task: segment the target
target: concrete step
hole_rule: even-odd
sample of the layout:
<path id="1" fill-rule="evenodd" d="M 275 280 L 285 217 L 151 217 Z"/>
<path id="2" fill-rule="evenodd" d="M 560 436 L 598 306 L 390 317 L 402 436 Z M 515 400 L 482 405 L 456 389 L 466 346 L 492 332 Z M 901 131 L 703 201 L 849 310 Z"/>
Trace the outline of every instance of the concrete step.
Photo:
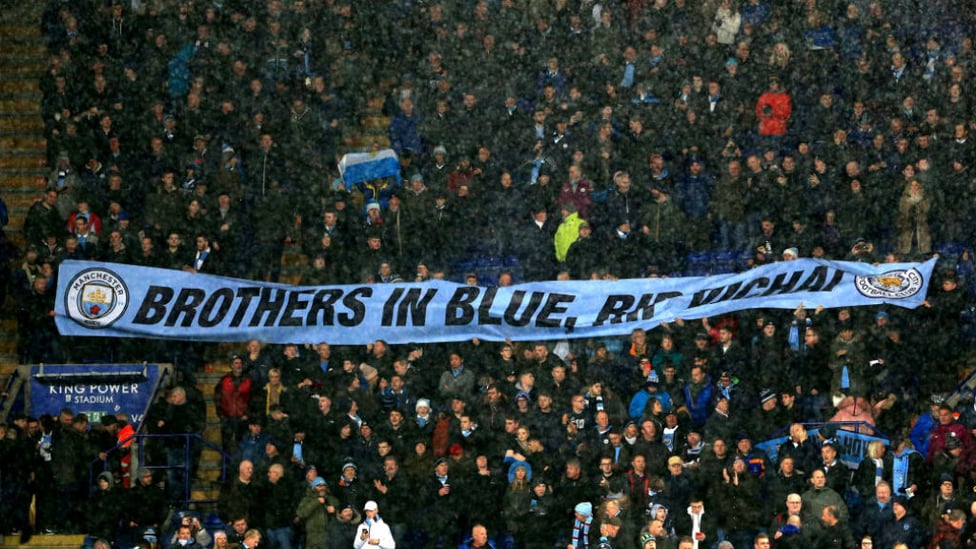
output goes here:
<path id="1" fill-rule="evenodd" d="M 31 113 L 41 113 L 41 102 L 29 99 L 0 99 L 0 112 Z M 1 66 L 0 70 L 3 70 Z"/>
<path id="2" fill-rule="evenodd" d="M 350 151 L 361 151 L 369 149 L 373 144 L 377 144 L 382 148 L 388 148 L 390 145 L 389 137 L 385 134 L 372 136 L 360 134 L 343 135 L 343 145 Z"/>
<path id="3" fill-rule="evenodd" d="M 25 56 L 47 58 L 48 54 L 46 45 L 42 37 L 27 37 L 21 40 L 8 40 L 6 38 L 0 42 L 0 47 L 2 47 L 3 53 L 13 57 L 20 56 Z"/>
<path id="4" fill-rule="evenodd" d="M 48 64 L 46 58 L 23 57 L 19 56 L 15 58 L 8 58 L 0 57 L 0 68 L 3 72 L 3 78 L 8 79 L 29 76 L 39 77 L 45 70 Z"/>
<path id="5" fill-rule="evenodd" d="M 15 80 L 0 80 L 0 94 L 11 93 L 40 93 L 40 87 L 39 80 L 33 79 L 19 79 Z"/>
<path id="6" fill-rule="evenodd" d="M 43 38 L 39 25 L 25 24 L 20 24 L 13 22 L 0 23 L 0 36 L 3 36 L 5 41 L 10 39 L 19 38 Z"/>
<path id="7" fill-rule="evenodd" d="M 39 155 L 35 152 L 28 154 L 11 154 L 11 151 L 0 151 L 0 169 L 11 169 L 16 170 L 33 169 L 37 169 L 46 167 L 46 159 L 43 155 Z"/>
<path id="8" fill-rule="evenodd" d="M 17 135 L 0 136 L 0 151 L 38 152 L 43 154 L 46 149 L 46 139 L 39 135 L 29 134 Z M 0 105 L 4 102 L 0 100 Z"/>
<path id="9" fill-rule="evenodd" d="M 365 129 L 374 129 L 378 128 L 386 131 L 389 129 L 391 118 L 387 116 L 365 116 L 360 119 L 360 126 Z"/>
<path id="10" fill-rule="evenodd" d="M 9 548 L 48 548 L 52 549 L 63 548 L 68 548 L 77 549 L 84 541 L 85 535 L 34 535 L 26 545 L 19 542 L 19 536 L 4 536 L 0 542 L 0 547 Z"/>
<path id="11" fill-rule="evenodd" d="M 17 113 L 13 114 L 3 113 L 0 116 L 0 130 L 15 130 L 19 132 L 33 132 L 39 135 L 43 132 L 44 126 L 42 119 L 38 113 L 23 114 Z"/>

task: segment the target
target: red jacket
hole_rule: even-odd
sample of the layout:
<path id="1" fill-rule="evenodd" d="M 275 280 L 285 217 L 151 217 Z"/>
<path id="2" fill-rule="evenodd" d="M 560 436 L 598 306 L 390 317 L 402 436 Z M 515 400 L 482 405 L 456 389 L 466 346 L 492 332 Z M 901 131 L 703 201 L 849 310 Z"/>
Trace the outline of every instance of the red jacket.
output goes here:
<path id="1" fill-rule="evenodd" d="M 790 96 L 783 92 L 767 92 L 760 96 L 756 106 L 756 115 L 759 120 L 759 134 L 766 136 L 778 136 L 785 135 L 787 131 L 787 124 L 792 112 L 792 108 Z"/>
<path id="2" fill-rule="evenodd" d="M 215 402 L 218 415 L 222 417 L 242 418 L 248 414 L 248 406 L 251 394 L 252 381 L 247 375 L 236 378 L 231 374 L 227 374 L 217 384 L 215 388 Z"/>

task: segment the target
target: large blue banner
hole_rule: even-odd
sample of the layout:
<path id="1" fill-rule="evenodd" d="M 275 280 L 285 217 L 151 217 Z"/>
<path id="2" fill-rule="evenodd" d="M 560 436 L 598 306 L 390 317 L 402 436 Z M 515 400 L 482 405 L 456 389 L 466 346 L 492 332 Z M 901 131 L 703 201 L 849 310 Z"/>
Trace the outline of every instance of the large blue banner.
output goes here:
<path id="1" fill-rule="evenodd" d="M 838 460 L 851 469 L 856 469 L 860 463 L 867 455 L 867 446 L 874 440 L 883 442 L 886 446 L 890 443 L 889 439 L 880 436 L 849 430 L 843 429 L 838 429 L 832 438 L 838 450 Z M 778 452 L 781 445 L 789 440 L 790 436 L 781 436 L 758 443 L 756 447 L 766 452 L 771 460 L 776 461 L 778 457 Z M 820 428 L 808 430 L 808 435 L 814 437 L 819 433 Z M 874 429 L 866 425 L 862 426 L 851 425 L 852 428 L 860 428 L 865 431 Z"/>
<path id="2" fill-rule="evenodd" d="M 154 364 L 112 364 L 108 365 L 54 365 L 32 366 L 30 374 L 30 413 L 36 417 L 46 413 L 57 416 L 62 408 L 70 408 L 76 413 L 86 413 L 93 422 L 98 420 L 104 415 L 113 415 L 123 412 L 129 415 L 133 427 L 138 431 L 162 370 L 161 366 Z"/>
<path id="3" fill-rule="evenodd" d="M 743 273 L 702 277 L 528 283 L 502 288 L 469 286 L 443 281 L 416 283 L 305 287 L 257 282 L 176 271 L 106 263 L 67 261 L 60 266 L 55 320 L 61 333 L 69 336 L 136 337 L 208 341 L 243 341 L 255 339 L 271 343 L 302 343 L 365 344 L 380 338 L 392 343 L 511 339 L 517 341 L 609 336 L 628 333 L 636 327 L 648 329 L 676 319 L 693 319 L 751 308 L 773 308 L 863 306 L 889 304 L 915 309 L 924 299 L 935 262 L 873 265 L 807 259 L 766 265 Z"/>

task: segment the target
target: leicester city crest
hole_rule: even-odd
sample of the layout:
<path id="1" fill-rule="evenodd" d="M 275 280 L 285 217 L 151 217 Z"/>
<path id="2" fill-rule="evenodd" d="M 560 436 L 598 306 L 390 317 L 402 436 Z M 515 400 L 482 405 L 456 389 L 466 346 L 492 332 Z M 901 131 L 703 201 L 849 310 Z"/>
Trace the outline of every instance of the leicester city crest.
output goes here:
<path id="1" fill-rule="evenodd" d="M 65 309 L 69 317 L 76 322 L 89 328 L 98 329 L 109 327 L 122 316 L 127 307 L 129 299 L 129 291 L 123 280 L 112 271 L 102 268 L 92 268 L 80 272 L 70 281 L 65 297 Z"/>
<path id="2" fill-rule="evenodd" d="M 866 297 L 878 299 L 904 299 L 914 296 L 923 288 L 924 277 L 916 268 L 904 270 L 894 270 L 875 275 L 855 276 L 855 285 L 859 293 Z"/>

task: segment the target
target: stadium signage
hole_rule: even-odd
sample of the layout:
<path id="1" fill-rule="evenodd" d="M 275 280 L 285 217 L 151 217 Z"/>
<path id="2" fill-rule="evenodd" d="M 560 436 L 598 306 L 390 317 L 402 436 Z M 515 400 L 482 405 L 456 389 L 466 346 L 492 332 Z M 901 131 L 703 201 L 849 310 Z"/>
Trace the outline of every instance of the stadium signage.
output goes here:
<path id="1" fill-rule="evenodd" d="M 392 343 L 471 340 L 538 340 L 619 335 L 638 327 L 647 329 L 678 319 L 692 319 L 750 308 L 772 308 L 864 306 L 890 304 L 913 309 L 922 303 L 936 261 L 879 265 L 806 259 L 762 266 L 743 273 L 698 277 L 528 283 L 504 288 L 470 286 L 443 281 L 416 283 L 307 287 L 255 282 L 162 269 L 68 260 L 60 266 L 56 322 L 62 334 L 74 336 L 135 337 L 208 341 L 243 341 L 254 339 L 275 343 L 305 343 L 364 344 L 380 338 Z"/>

